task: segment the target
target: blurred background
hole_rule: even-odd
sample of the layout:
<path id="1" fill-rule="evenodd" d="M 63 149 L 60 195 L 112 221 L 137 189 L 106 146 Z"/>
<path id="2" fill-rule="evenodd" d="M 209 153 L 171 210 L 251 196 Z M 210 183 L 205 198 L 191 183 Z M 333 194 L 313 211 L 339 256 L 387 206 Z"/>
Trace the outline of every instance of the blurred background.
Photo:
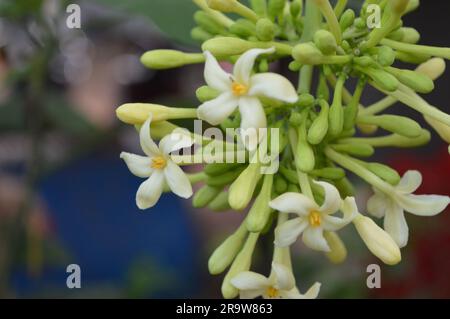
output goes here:
<path id="1" fill-rule="evenodd" d="M 195 89 L 203 84 L 202 65 L 160 72 L 145 69 L 139 62 L 140 55 L 147 50 L 165 48 L 198 51 L 198 44 L 190 40 L 189 33 L 194 24 L 192 17 L 196 9 L 189 0 L 110 0 L 84 1 L 42 0 L 0 0 L 0 297 L 119 298 L 220 298 L 221 276 L 210 277 L 207 270 L 207 260 L 212 251 L 242 221 L 242 213 L 217 213 L 192 209 L 189 201 L 183 201 L 172 195 L 165 194 L 156 207 L 142 213 L 135 206 L 134 195 L 141 180 L 131 175 L 119 156 L 122 150 L 139 153 L 138 137 L 134 129 L 119 123 L 115 116 L 115 108 L 125 102 L 152 102 L 175 106 L 196 106 Z M 324 283 L 321 297 L 330 298 L 450 298 L 450 215 L 448 211 L 434 218 L 417 218 L 408 214 L 411 231 L 410 245 L 404 250 L 402 263 L 395 267 L 382 266 L 382 289 L 369 290 L 366 285 L 366 265 L 379 262 L 369 254 L 351 226 L 343 233 L 349 252 L 349 259 L 340 266 L 331 265 L 322 254 L 294 246 L 295 271 L 302 291 L 316 280 Z M 435 136 L 432 145 L 415 150 L 388 150 L 378 153 L 378 159 L 392 165 L 402 173 L 409 169 L 419 169 L 424 175 L 424 183 L 419 192 L 450 195 L 450 163 L 446 145 Z M 423 1 L 419 10 L 407 16 L 406 23 L 422 32 L 422 43 L 443 46 L 450 46 L 449 23 L 450 2 L 442 1 Z M 436 90 L 426 98 L 444 110 L 449 111 L 450 91 L 448 87 L 450 76 L 449 72 L 436 82 Z M 267 271 L 271 256 L 271 239 L 260 244 L 254 260 L 255 268 Z M 81 266 L 81 289 L 68 289 L 66 268 L 70 263 Z M 70 14 L 66 10 L 70 3 L 77 3 L 81 9 L 81 28 L 69 29 L 66 22 Z M 356 179 L 360 198 L 367 198 L 371 191 Z M 367 90 L 364 103 L 376 101 L 380 97 Z M 399 105 L 394 110 L 404 113 L 406 108 Z"/>

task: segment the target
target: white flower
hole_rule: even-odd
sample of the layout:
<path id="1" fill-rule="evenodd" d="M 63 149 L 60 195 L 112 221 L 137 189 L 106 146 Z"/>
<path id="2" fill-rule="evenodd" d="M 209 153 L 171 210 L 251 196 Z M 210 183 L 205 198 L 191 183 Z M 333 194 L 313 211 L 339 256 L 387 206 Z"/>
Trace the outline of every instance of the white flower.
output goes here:
<path id="1" fill-rule="evenodd" d="M 398 185 L 394 187 L 392 192 L 384 193 L 374 187 L 375 194 L 370 198 L 367 204 L 367 208 L 369 213 L 379 218 L 384 217 L 384 228 L 394 239 L 400 248 L 406 246 L 408 239 L 408 226 L 404 215 L 404 211 L 420 216 L 433 216 L 441 212 L 447 207 L 450 202 L 450 197 L 437 195 L 417 195 L 411 194 L 418 189 L 422 182 L 422 176 L 420 172 L 416 171 L 407 171 L 404 175 Z"/>
<path id="2" fill-rule="evenodd" d="M 330 251 L 329 245 L 323 235 L 323 231 L 336 231 L 342 228 L 351 222 L 358 212 L 354 197 L 349 197 L 342 201 L 338 191 L 333 185 L 325 182 L 314 182 L 323 188 L 325 192 L 325 199 L 323 204 L 320 208 L 313 200 L 302 194 L 296 193 L 286 193 L 281 195 L 269 203 L 270 207 L 283 213 L 295 213 L 299 217 L 286 221 L 275 229 L 275 245 L 282 247 L 288 246 L 295 242 L 300 234 L 304 233 L 302 237 L 304 244 L 312 249 L 326 252 Z M 343 211 L 343 218 L 331 216 L 339 210 Z"/>
<path id="3" fill-rule="evenodd" d="M 120 156 L 125 162 L 131 172 L 136 176 L 148 179 L 141 184 L 136 195 L 136 204 L 141 209 L 146 209 L 152 207 L 156 204 L 160 197 L 166 184 L 177 195 L 183 198 L 189 198 L 193 193 L 191 184 L 188 178 L 181 168 L 170 159 L 169 153 L 192 146 L 193 141 L 187 134 L 173 133 L 163 138 L 160 142 L 158 147 L 151 138 L 150 133 L 150 128 L 151 118 L 150 116 L 140 129 L 140 140 L 141 148 L 147 156 L 143 156 L 122 152 Z"/>
<path id="4" fill-rule="evenodd" d="M 317 298 L 321 284 L 316 282 L 305 294 L 300 294 L 296 286 L 294 275 L 289 268 L 279 263 L 273 262 L 271 275 L 268 278 L 258 273 L 247 271 L 239 274 L 231 280 L 231 284 L 235 286 L 240 292 L 240 299 L 253 299 L 261 296 L 265 299 L 313 299 Z"/>
<path id="5" fill-rule="evenodd" d="M 267 124 L 266 116 L 262 105 L 258 97 L 262 96 L 290 103 L 295 103 L 298 99 L 298 95 L 295 89 L 289 80 L 279 74 L 273 73 L 261 73 L 252 75 L 253 66 L 257 57 L 261 54 L 273 53 L 276 49 L 273 48 L 269 49 L 252 49 L 243 54 L 235 64 L 233 74 L 226 73 L 220 66 L 218 62 L 210 52 L 205 51 L 206 62 L 204 74 L 205 80 L 208 86 L 219 91 L 220 95 L 215 99 L 206 102 L 199 106 L 198 111 L 198 117 L 208 122 L 213 125 L 217 125 L 221 123 L 233 113 L 238 106 L 241 116 L 241 132 L 244 142 L 248 139 L 248 143 L 244 144 L 251 150 L 255 149 L 259 141 L 263 138 L 263 134 L 257 134 L 259 129 L 266 128 Z"/>

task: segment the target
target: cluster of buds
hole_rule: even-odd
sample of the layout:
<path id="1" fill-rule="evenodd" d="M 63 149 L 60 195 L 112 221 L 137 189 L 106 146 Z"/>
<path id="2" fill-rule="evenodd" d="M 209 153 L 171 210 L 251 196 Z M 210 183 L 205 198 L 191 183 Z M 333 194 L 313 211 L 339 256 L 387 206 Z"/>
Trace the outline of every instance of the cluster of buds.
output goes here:
<path id="1" fill-rule="evenodd" d="M 194 17 L 198 25 L 192 31 L 193 38 L 201 42 L 202 53 L 187 53 L 171 50 L 152 50 L 142 55 L 142 64 L 153 69 L 165 69 L 205 63 L 205 85 L 196 90 L 199 106 L 195 108 L 178 108 L 144 103 L 126 104 L 118 108 L 117 115 L 122 121 L 137 127 L 145 156 L 121 153 L 132 174 L 147 179 L 137 191 L 136 203 L 142 210 L 154 206 L 163 192 L 170 190 L 184 199 L 193 196 L 193 206 L 218 211 L 246 211 L 241 225 L 213 253 L 209 260 L 209 270 L 214 276 L 225 272 L 221 293 L 226 298 L 316 298 L 321 285 L 317 282 L 304 294 L 299 293 L 292 269 L 290 247 L 300 237 L 307 248 L 323 252 L 332 263 L 343 263 L 348 253 L 337 232 L 352 223 L 369 250 L 385 264 L 394 265 L 401 261 L 401 249 L 407 245 L 409 232 L 404 212 L 422 216 L 431 216 L 442 212 L 450 202 L 449 196 L 413 194 L 423 181 L 419 171 L 408 171 L 402 178 L 392 167 L 369 160 L 377 148 L 408 148 L 421 146 L 429 142 L 432 134 L 417 122 L 405 116 L 384 113 L 397 102 L 422 114 L 427 122 L 446 142 L 450 144 L 450 115 L 429 104 L 420 95 L 434 90 L 434 80 L 444 72 L 446 59 L 450 59 L 450 49 L 418 45 L 420 35 L 415 29 L 403 26 L 402 17 L 419 6 L 418 0 L 365 0 L 359 13 L 347 7 L 347 0 L 338 0 L 333 8 L 328 0 L 251 0 L 249 7 L 236 0 L 192 0 L 199 8 Z M 253 252 L 262 235 L 274 239 L 272 270 L 268 277 L 251 271 Z M 169 122 L 176 119 L 203 120 L 225 132 L 237 128 L 239 133 L 220 141 L 199 132 L 191 132 Z M 355 174 L 375 190 L 366 207 L 369 214 L 384 220 L 382 228 L 358 208 L 354 197 L 354 187 L 347 177 L 348 173 Z M 299 75 L 298 87 L 284 76 L 268 71 L 281 59 L 289 60 L 289 71 Z M 363 91 L 368 85 L 387 96 L 369 107 L 361 104 Z M 374 18 L 370 10 L 375 4 L 380 11 L 379 27 L 371 29 L 366 22 Z M 204 164 L 201 173 L 187 174 L 179 166 Z M 263 170 L 266 158 L 276 159 L 276 169 Z M 414 70 L 397 68 L 396 61 L 418 65 Z M 232 75 L 224 71 L 220 62 L 234 64 Z M 194 195 L 192 185 L 196 183 L 203 184 Z M 158 147 L 152 139 L 162 139 Z M 193 144 L 196 151 L 191 155 Z"/>

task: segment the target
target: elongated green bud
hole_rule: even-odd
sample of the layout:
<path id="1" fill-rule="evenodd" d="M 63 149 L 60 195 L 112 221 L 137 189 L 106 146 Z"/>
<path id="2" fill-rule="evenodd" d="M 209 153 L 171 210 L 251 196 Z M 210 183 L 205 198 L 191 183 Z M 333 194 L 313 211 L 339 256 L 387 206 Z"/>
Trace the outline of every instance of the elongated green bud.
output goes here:
<path id="1" fill-rule="evenodd" d="M 273 180 L 273 175 L 264 175 L 264 181 L 261 190 L 247 216 L 245 220 L 246 226 L 248 231 L 253 232 L 261 232 L 264 228 L 268 221 L 272 211 L 268 204 L 271 199 Z"/>
<path id="2" fill-rule="evenodd" d="M 267 13 L 267 0 L 250 0 L 251 6 L 252 8 L 255 12 L 257 14 L 260 16 L 265 16 Z"/>
<path id="3" fill-rule="evenodd" d="M 329 107 L 328 103 L 324 100 L 320 100 L 319 104 L 321 108 L 321 110 L 319 114 L 310 127 L 308 131 L 308 136 L 307 138 L 309 143 L 315 145 L 320 144 L 323 140 L 328 132 L 329 123 L 328 125 L 329 117 Z"/>
<path id="4" fill-rule="evenodd" d="M 116 114 L 119 119 L 125 123 L 133 125 L 138 124 L 142 124 L 148 119 L 149 115 L 152 115 L 152 122 L 165 121 L 171 119 L 196 118 L 196 109 L 180 108 L 174 108 L 161 105 L 154 104 L 138 103 L 128 103 L 123 105 L 116 109 Z"/>
<path id="5" fill-rule="evenodd" d="M 311 106 L 315 103 L 315 99 L 314 96 L 308 93 L 304 93 L 299 95 L 299 99 L 297 103 L 299 106 L 303 108 Z"/>
<path id="6" fill-rule="evenodd" d="M 223 242 L 213 253 L 209 259 L 208 264 L 209 271 L 212 275 L 216 275 L 222 273 L 233 261 L 243 246 L 246 239 L 248 233 L 243 224 L 238 229 Z"/>
<path id="7" fill-rule="evenodd" d="M 340 180 L 345 177 L 345 172 L 343 169 L 336 167 L 328 167 L 320 169 L 316 169 L 310 172 L 311 175 L 319 177 L 326 179 L 335 180 Z"/>
<path id="8" fill-rule="evenodd" d="M 363 56 L 359 57 L 355 57 L 352 61 L 362 67 L 366 67 L 375 66 L 376 64 L 376 62 L 369 56 Z M 395 58 L 395 55 L 394 56 Z"/>
<path id="9" fill-rule="evenodd" d="M 381 69 L 373 68 L 363 68 L 357 67 L 358 70 L 366 74 L 379 86 L 384 90 L 391 92 L 397 90 L 399 83 L 399 82 L 396 77 L 385 71 Z"/>
<path id="10" fill-rule="evenodd" d="M 353 156 L 362 157 L 369 157 L 373 155 L 374 153 L 374 149 L 371 145 L 367 144 L 361 144 L 356 143 L 352 144 L 338 144 L 332 145 L 332 148 L 336 150 L 337 151 L 346 153 Z"/>
<path id="11" fill-rule="evenodd" d="M 275 35 L 275 26 L 271 20 L 267 18 L 262 18 L 257 21 L 256 26 L 256 35 L 260 41 L 272 41 Z"/>
<path id="12" fill-rule="evenodd" d="M 293 170 L 287 168 L 281 165 L 280 170 L 281 173 L 287 181 L 293 184 L 298 184 L 298 178 L 297 173 Z"/>
<path id="13" fill-rule="evenodd" d="M 431 92 L 434 88 L 434 84 L 432 80 L 427 76 L 415 71 L 398 69 L 393 67 L 388 67 L 384 69 L 393 75 L 402 83 L 419 93 L 427 93 Z"/>
<path id="14" fill-rule="evenodd" d="M 238 0 L 206 0 L 207 4 L 211 9 L 219 11 L 226 13 L 229 13 L 234 12 L 238 4 Z"/>
<path id="15" fill-rule="evenodd" d="M 237 168 L 233 170 L 229 171 L 228 171 L 220 175 L 214 176 L 209 176 L 206 181 L 207 185 L 211 186 L 216 187 L 227 185 L 231 183 L 235 180 L 236 180 L 243 170 L 242 166 Z"/>
<path id="16" fill-rule="evenodd" d="M 288 67 L 290 71 L 294 72 L 298 72 L 301 69 L 302 65 L 300 62 L 294 60 L 290 62 Z"/>
<path id="17" fill-rule="evenodd" d="M 420 38 L 421 37 L 419 32 L 416 29 L 408 27 L 403 27 L 405 28 L 401 28 L 402 32 L 402 37 L 399 41 L 412 44 L 419 42 Z"/>
<path id="18" fill-rule="evenodd" d="M 197 11 L 194 15 L 194 19 L 197 24 L 203 29 L 212 34 L 221 34 L 225 31 L 224 27 L 215 21 L 210 15 L 203 11 Z"/>
<path id="19" fill-rule="evenodd" d="M 406 117 L 395 115 L 381 115 L 377 116 L 358 116 L 358 123 L 367 124 L 371 124 L 376 125 L 388 131 L 411 138 L 417 137 L 422 134 L 422 128 L 418 123 L 411 119 Z"/>
<path id="20" fill-rule="evenodd" d="M 270 18 L 274 20 L 277 17 L 281 14 L 283 13 L 284 8 L 286 4 L 286 0 L 268 0 L 268 14 Z"/>
<path id="21" fill-rule="evenodd" d="M 239 55 L 249 50 L 257 47 L 258 46 L 254 43 L 237 38 L 229 37 L 218 37 L 209 40 L 205 42 L 202 46 L 202 50 L 211 52 L 214 56 L 225 57 L 236 55 Z"/>
<path id="22" fill-rule="evenodd" d="M 159 140 L 173 132 L 175 129 L 179 128 L 178 126 L 171 123 L 167 121 L 160 121 L 158 122 L 152 122 L 151 125 L 151 135 L 152 139 L 154 139 Z M 137 130 L 140 130 L 140 124 L 136 125 L 139 129 Z"/>
<path id="23" fill-rule="evenodd" d="M 359 111 L 360 100 L 366 83 L 366 80 L 363 78 L 358 81 L 355 91 L 351 100 L 349 104 L 345 107 L 344 112 L 344 131 L 348 131 L 355 128 L 354 127 Z"/>
<path id="24" fill-rule="evenodd" d="M 420 3 L 420 0 L 409 0 L 409 2 L 406 9 L 406 13 L 408 13 L 415 10 L 419 7 Z"/>
<path id="25" fill-rule="evenodd" d="M 342 43 L 342 35 L 339 23 L 335 13 L 329 1 L 330 0 L 312 0 L 319 8 L 322 14 L 325 18 L 327 22 L 329 30 L 332 32 L 338 44 Z"/>
<path id="26" fill-rule="evenodd" d="M 301 0 L 293 0 L 290 5 L 290 11 L 291 15 L 294 19 L 298 17 L 302 11 L 303 5 L 303 1 Z"/>
<path id="27" fill-rule="evenodd" d="M 223 281 L 221 289 L 224 298 L 227 299 L 235 298 L 239 293 L 238 289 L 231 284 L 231 281 L 235 276 L 244 271 L 248 271 L 250 269 L 252 257 L 259 234 L 257 233 L 250 233 L 244 245 L 244 246 L 234 260 L 230 268 Z"/>
<path id="28" fill-rule="evenodd" d="M 322 72 L 319 77 L 318 85 L 317 87 L 316 94 L 317 98 L 326 101 L 328 101 L 330 97 L 330 92 L 328 84 L 326 77 Z"/>
<path id="29" fill-rule="evenodd" d="M 323 54 L 328 55 L 336 54 L 337 44 L 336 40 L 334 36 L 331 32 L 324 30 L 318 30 L 314 35 L 314 42 L 316 46 Z"/>
<path id="30" fill-rule="evenodd" d="M 348 178 L 344 178 L 342 179 L 334 182 L 334 183 L 340 194 L 342 198 L 351 197 L 349 196 L 354 196 L 355 192 L 354 186 L 353 185 Z"/>
<path id="31" fill-rule="evenodd" d="M 345 260 L 347 256 L 347 250 L 345 246 L 345 245 L 336 232 L 332 232 L 326 231 L 324 233 L 324 237 L 326 240 L 330 248 L 330 251 L 326 253 L 327 258 L 333 263 L 335 264 L 339 264 L 345 261 Z"/>
<path id="32" fill-rule="evenodd" d="M 203 103 L 204 102 L 212 100 L 218 97 L 220 93 L 220 92 L 208 86 L 202 86 L 196 90 L 196 96 L 199 101 Z"/>
<path id="33" fill-rule="evenodd" d="M 355 18 L 355 12 L 351 9 L 347 9 L 342 15 L 339 22 L 340 24 L 341 30 L 344 31 L 348 28 L 353 25 Z"/>
<path id="34" fill-rule="evenodd" d="M 345 55 L 338 55 L 324 56 L 321 52 L 311 41 L 307 43 L 303 43 L 296 45 L 292 51 L 292 55 L 294 59 L 303 64 L 313 65 L 328 64 L 343 64 L 347 63 L 351 61 L 351 56 Z"/>
<path id="35" fill-rule="evenodd" d="M 214 36 L 205 30 L 200 27 L 196 27 L 191 30 L 191 35 L 192 39 L 197 41 L 200 42 L 204 42 L 212 38 Z"/>
<path id="36" fill-rule="evenodd" d="M 392 185 L 398 185 L 398 182 L 399 184 L 401 178 L 397 171 L 393 169 L 386 165 L 378 163 L 367 163 L 365 166 L 373 173 Z"/>
<path id="37" fill-rule="evenodd" d="M 242 165 L 243 164 L 237 163 L 211 163 L 204 166 L 204 172 L 208 175 L 212 176 L 216 176 L 221 175 Z"/>
<path id="38" fill-rule="evenodd" d="M 279 175 L 275 175 L 274 182 L 275 192 L 278 194 L 282 194 L 286 192 L 288 187 L 288 183 L 286 181 L 283 177 Z"/>
<path id="39" fill-rule="evenodd" d="M 368 248 L 372 253 L 386 264 L 391 265 L 398 264 L 401 260 L 401 254 L 400 250 L 398 246 L 388 233 L 379 227 L 373 220 L 366 216 L 358 215 L 353 221 L 357 231 Z"/>
<path id="40" fill-rule="evenodd" d="M 239 176 L 233 183 L 230 187 L 229 192 L 229 202 L 231 207 L 236 210 L 241 210 L 247 207 L 247 206 L 251 200 L 257 184 L 261 176 L 261 163 L 250 163 L 247 167 Z"/>
<path id="41" fill-rule="evenodd" d="M 380 65 L 385 66 L 391 66 L 395 61 L 396 55 L 395 51 L 391 48 L 387 46 L 381 46 L 376 49 L 378 49 L 377 58 Z"/>
<path id="42" fill-rule="evenodd" d="M 425 119 L 429 125 L 433 127 L 433 128 L 439 135 L 443 140 L 450 144 L 450 126 L 447 125 L 435 119 L 428 116 L 424 116 Z"/>
<path id="43" fill-rule="evenodd" d="M 208 206 L 208 208 L 214 211 L 219 212 L 224 211 L 231 210 L 231 207 L 228 202 L 228 193 L 227 191 L 223 191 L 213 199 Z"/>
<path id="44" fill-rule="evenodd" d="M 294 111 L 291 115 L 289 119 L 289 124 L 290 124 L 295 127 L 297 127 L 301 125 L 302 121 L 302 114 L 299 113 Z"/>
<path id="45" fill-rule="evenodd" d="M 141 58 L 141 63 L 149 68 L 158 70 L 175 68 L 191 64 L 203 63 L 205 61 L 205 57 L 200 53 L 185 53 L 180 51 L 172 50 L 152 50 L 154 51 L 149 51 L 143 54 Z"/>
<path id="46" fill-rule="evenodd" d="M 305 120 L 298 130 L 298 139 L 296 149 L 295 164 L 298 169 L 303 172 L 309 172 L 314 169 L 315 165 L 315 157 L 314 152 L 312 148 L 306 139 L 306 135 Z"/>
<path id="47" fill-rule="evenodd" d="M 342 74 L 339 78 L 336 84 L 332 105 L 330 106 L 329 115 L 329 132 L 330 136 L 334 136 L 334 137 L 338 136 L 342 133 L 344 125 L 344 110 L 342 104 L 342 94 L 346 78 L 346 74 Z"/>
<path id="48" fill-rule="evenodd" d="M 240 19 L 230 26 L 229 31 L 234 34 L 241 37 L 245 38 L 256 35 L 256 28 L 255 24 L 248 20 L 244 19 Z"/>
<path id="49" fill-rule="evenodd" d="M 288 186 L 288 190 L 287 191 L 289 192 L 298 193 L 300 192 L 300 188 L 299 188 L 298 184 L 293 184 L 291 182 Z"/>
<path id="50" fill-rule="evenodd" d="M 420 64 L 425 62 L 431 58 L 431 55 L 419 53 L 413 53 L 398 51 L 396 51 L 396 59 L 397 59 L 402 62 L 414 64 Z"/>
<path id="51" fill-rule="evenodd" d="M 193 198 L 192 203 L 193 203 L 193 207 L 198 208 L 202 208 L 206 206 L 214 199 L 215 199 L 222 189 L 221 187 L 214 187 L 207 185 L 205 185 L 196 192 Z"/>
<path id="52" fill-rule="evenodd" d="M 444 72 L 446 68 L 446 66 L 445 61 L 441 58 L 433 58 L 423 63 L 416 68 L 416 72 L 423 74 L 429 77 L 433 81 L 440 77 Z"/>

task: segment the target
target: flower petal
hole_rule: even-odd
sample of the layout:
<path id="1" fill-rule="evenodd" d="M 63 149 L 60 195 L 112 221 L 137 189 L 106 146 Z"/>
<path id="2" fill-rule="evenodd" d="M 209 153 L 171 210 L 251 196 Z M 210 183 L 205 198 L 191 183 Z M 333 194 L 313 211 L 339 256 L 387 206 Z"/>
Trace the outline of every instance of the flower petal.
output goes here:
<path id="1" fill-rule="evenodd" d="M 317 282 L 312 286 L 311 286 L 309 290 L 304 294 L 304 298 L 307 299 L 315 299 L 317 298 L 320 291 L 321 285 L 321 283 Z"/>
<path id="2" fill-rule="evenodd" d="M 320 208 L 320 212 L 324 213 L 325 214 L 333 214 L 338 211 L 341 206 L 342 200 L 339 192 L 336 188 L 336 187 L 326 182 L 314 181 L 315 184 L 319 185 L 324 189 L 325 195 L 325 199 L 323 204 Z"/>
<path id="3" fill-rule="evenodd" d="M 205 51 L 204 54 L 206 59 L 204 73 L 204 77 L 206 82 L 208 86 L 221 92 L 231 91 L 231 75 L 224 71 L 220 66 L 217 60 L 209 51 Z"/>
<path id="4" fill-rule="evenodd" d="M 248 51 L 241 55 L 241 56 L 237 61 L 235 65 L 233 73 L 234 77 L 234 80 L 240 83 L 245 85 L 249 85 L 251 76 L 255 61 L 259 55 L 263 54 L 274 53 L 276 48 L 270 48 L 268 49 L 252 49 Z"/>
<path id="5" fill-rule="evenodd" d="M 192 186 L 187 176 L 181 168 L 170 160 L 168 160 L 167 165 L 164 170 L 164 174 L 166 179 L 166 181 L 172 192 L 179 196 L 183 198 L 187 198 L 191 197 L 193 193 Z"/>
<path id="6" fill-rule="evenodd" d="M 260 294 L 264 293 L 265 289 L 270 286 L 269 279 L 262 275 L 254 272 L 249 271 L 245 271 L 240 273 L 233 278 L 230 281 L 233 286 L 242 291 L 254 290 L 258 290 L 261 292 Z"/>
<path id="7" fill-rule="evenodd" d="M 280 225 L 276 227 L 275 232 L 275 239 L 274 244 L 279 247 L 286 247 L 294 243 L 297 239 L 300 234 L 306 229 L 308 225 L 307 221 L 305 221 L 301 218 L 295 218 L 290 220 L 289 220 Z"/>
<path id="8" fill-rule="evenodd" d="M 320 251 L 329 252 L 330 250 L 329 246 L 323 235 L 323 228 L 321 227 L 308 227 L 304 232 L 302 238 L 303 241 L 306 246 L 312 249 Z"/>
<path id="9" fill-rule="evenodd" d="M 273 262 L 272 263 L 272 271 L 273 271 L 275 275 L 277 288 L 281 290 L 290 290 L 294 288 L 295 286 L 295 280 L 294 276 L 292 272 L 289 268 L 279 263 Z"/>
<path id="10" fill-rule="evenodd" d="M 414 170 L 410 170 L 405 173 L 401 179 L 399 183 L 395 188 L 398 192 L 405 193 L 409 194 L 414 192 L 419 188 L 422 183 L 422 176 L 420 172 Z"/>
<path id="11" fill-rule="evenodd" d="M 400 248 L 404 248 L 407 244 L 409 235 L 409 231 L 407 223 L 404 214 L 403 209 L 398 205 L 394 202 L 390 202 L 387 206 L 387 208 L 384 220 L 384 228 L 387 233 L 392 237 L 399 247 Z"/>
<path id="12" fill-rule="evenodd" d="M 166 136 L 160 141 L 159 146 L 163 154 L 167 155 L 175 151 L 190 147 L 193 145 L 194 141 L 189 131 L 185 129 L 178 128 L 170 134 Z"/>
<path id="13" fill-rule="evenodd" d="M 141 184 L 137 192 L 136 197 L 136 203 L 139 209 L 143 210 L 152 207 L 156 204 L 160 197 L 163 191 L 164 181 L 164 175 L 160 170 L 155 170 L 149 178 Z"/>
<path id="14" fill-rule="evenodd" d="M 274 73 L 261 73 L 255 75 L 251 77 L 251 87 L 249 91 L 248 95 L 253 96 L 264 96 L 289 103 L 294 103 L 298 101 L 298 96 L 297 92 L 290 81 L 286 78 L 278 74 Z"/>
<path id="15" fill-rule="evenodd" d="M 263 131 L 258 129 L 267 127 L 267 122 L 265 113 L 260 101 L 254 97 L 241 97 L 239 100 L 239 108 L 241 115 L 241 130 L 240 134 L 244 144 L 250 151 L 256 149 L 259 143 L 265 135 Z"/>
<path id="16" fill-rule="evenodd" d="M 404 210 L 410 213 L 421 216 L 433 216 L 442 212 L 450 203 L 450 197 L 446 196 L 436 195 L 419 195 L 409 194 L 407 195 L 400 195 L 396 196 L 398 203 L 402 206 Z"/>
<path id="17" fill-rule="evenodd" d="M 308 216 L 311 211 L 318 209 L 318 205 L 305 195 L 293 192 L 289 192 L 281 195 L 269 202 L 269 206 L 273 209 L 285 213 L 294 213 L 300 216 Z"/>
<path id="18" fill-rule="evenodd" d="M 140 141 L 141 147 L 145 154 L 151 157 L 159 155 L 161 153 L 158 147 L 154 141 L 152 139 L 150 133 L 150 126 L 152 118 L 151 113 L 148 118 L 145 122 L 141 127 L 140 132 Z"/>
<path id="19" fill-rule="evenodd" d="M 133 175 L 144 178 L 149 177 L 153 170 L 151 167 L 151 159 L 148 157 L 141 156 L 125 152 L 120 153 L 120 158 L 124 160 L 130 171 Z"/>
<path id="20" fill-rule="evenodd" d="M 391 199 L 387 197 L 383 194 L 377 191 L 376 192 L 368 201 L 367 204 L 367 211 L 372 215 L 378 218 L 382 218 L 385 214 L 387 209 L 386 205 L 388 201 L 391 201 Z"/>
<path id="21" fill-rule="evenodd" d="M 238 106 L 239 100 L 230 92 L 225 92 L 220 95 L 216 98 L 212 100 L 208 101 L 204 103 L 198 107 L 197 112 L 198 118 L 204 120 L 213 125 L 217 125 L 221 123 L 231 115 Z"/>
<path id="22" fill-rule="evenodd" d="M 239 298 L 242 299 L 254 299 L 263 295 L 265 291 L 258 289 L 254 290 L 241 290 L 239 293 Z"/>

